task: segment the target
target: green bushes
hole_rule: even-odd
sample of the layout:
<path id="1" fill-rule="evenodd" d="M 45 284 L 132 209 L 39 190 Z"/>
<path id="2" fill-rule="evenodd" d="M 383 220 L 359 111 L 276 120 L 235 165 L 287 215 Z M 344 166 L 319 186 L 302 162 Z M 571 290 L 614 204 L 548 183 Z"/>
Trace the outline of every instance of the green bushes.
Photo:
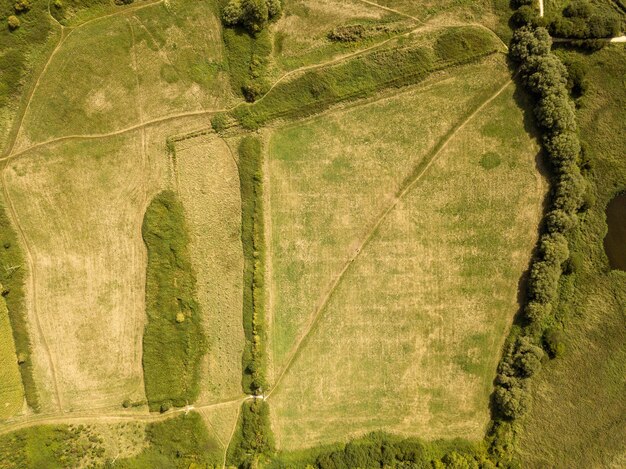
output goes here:
<path id="1" fill-rule="evenodd" d="M 382 50 L 356 57 L 344 63 L 306 72 L 291 80 L 281 82 L 260 100 L 252 105 L 237 107 L 231 115 L 246 129 L 255 129 L 279 118 L 303 118 L 322 111 L 339 102 L 369 96 L 386 87 L 398 87 L 420 82 L 431 72 L 453 65 L 466 63 L 496 51 L 497 47 L 489 33 L 473 28 L 454 28 L 452 32 L 444 32 L 437 42 L 435 57 L 430 49 L 413 44 L 408 46 Z M 453 45 L 455 41 L 461 41 L 461 46 Z"/>
<path id="2" fill-rule="evenodd" d="M 586 0 L 574 0 L 566 6 L 561 17 L 556 18 L 550 23 L 549 28 L 552 35 L 557 37 L 582 39 L 603 38 L 612 37 L 618 35 L 620 31 L 620 22 L 618 17 L 613 14 L 606 12 L 601 12 Z"/>
<path id="3" fill-rule="evenodd" d="M 242 405 L 241 414 L 236 432 L 233 436 L 231 443 L 227 451 L 227 458 L 228 464 L 244 468 L 255 467 L 255 462 L 260 458 L 269 458 L 273 453 L 275 448 L 270 425 L 269 406 L 263 399 L 253 399 L 245 401 Z"/>
<path id="4" fill-rule="evenodd" d="M 163 191 L 155 197 L 146 211 L 142 231 L 148 254 L 146 289 L 146 307 L 147 319 L 143 339 L 143 364 L 146 395 L 151 410 L 167 410 L 171 405 L 183 406 L 194 401 L 199 393 L 199 378 L 201 359 L 206 350 L 206 338 L 203 331 L 201 312 L 196 299 L 196 280 L 191 264 L 188 247 L 189 240 L 186 228 L 182 204 L 172 191 Z"/>
<path id="5" fill-rule="evenodd" d="M 270 86 L 266 78 L 266 71 L 271 50 L 271 39 L 269 31 L 265 30 L 254 36 L 250 36 L 241 28 L 228 28 L 223 31 L 223 38 L 228 60 L 231 85 L 235 93 L 242 95 L 248 102 L 252 102 L 265 93 Z"/>
<path id="6" fill-rule="evenodd" d="M 243 138 L 239 146 L 239 168 L 242 204 L 242 240 L 244 255 L 243 325 L 246 339 L 243 356 L 243 388 L 245 392 L 257 395 L 262 394 L 266 386 L 266 363 L 265 350 L 266 336 L 264 310 L 264 278 L 265 250 L 263 204 L 263 158 L 261 144 L 257 138 L 248 136 Z"/>
<path id="7" fill-rule="evenodd" d="M 378 468 L 382 467 L 415 468 L 496 468 L 495 464 L 489 457 L 483 445 L 475 444 L 459 439 L 449 441 L 439 440 L 432 442 L 425 442 L 416 438 L 405 438 L 380 432 L 376 432 L 353 440 L 346 444 L 338 444 L 291 453 L 278 454 L 267 467 L 272 469 L 295 468 L 318 468 L 322 469 L 351 468 Z"/>
<path id="8" fill-rule="evenodd" d="M 537 252 L 531 266 L 527 282 L 527 302 L 524 309 L 523 326 L 514 328 L 504 349 L 503 356 L 498 368 L 493 399 L 496 422 L 506 419 L 513 420 L 524 414 L 528 407 L 528 379 L 540 370 L 545 348 L 550 358 L 557 357 L 563 350 L 561 334 L 555 323 L 553 316 L 561 276 L 570 256 L 567 234 L 577 226 L 579 211 L 583 204 L 586 183 L 577 164 L 580 160 L 581 146 L 578 138 L 574 106 L 570 98 L 566 68 L 556 55 L 551 54 L 551 40 L 546 30 L 540 27 L 524 26 L 515 31 L 510 49 L 511 58 L 518 63 L 522 82 L 535 100 L 534 114 L 542 136 L 543 146 L 552 170 L 552 189 L 549 208 L 544 220 L 545 232 L 540 236 Z M 492 445 L 498 446 L 498 442 L 494 439 Z"/>
<path id="9" fill-rule="evenodd" d="M 125 469 L 166 468 L 178 468 L 182 469 L 195 468 L 221 467 L 222 459 L 222 449 L 220 443 L 210 435 L 200 415 L 196 411 L 163 421 L 146 425 L 146 440 L 148 445 L 139 455 L 125 459 L 117 459 L 110 467 Z"/>
<path id="10" fill-rule="evenodd" d="M 33 375 L 33 364 L 31 354 L 31 347 L 28 324 L 26 313 L 24 286 L 28 267 L 20 247 L 17 236 L 4 209 L 0 204 L 0 282 L 3 286 L 2 295 L 5 300 L 9 315 L 18 362 L 27 403 L 35 412 L 40 410 L 39 398 Z"/>
<path id="11" fill-rule="evenodd" d="M 282 5 L 281 0 L 229 0 L 222 10 L 222 21 L 227 26 L 242 26 L 251 34 L 255 34 L 265 29 L 270 21 L 273 21 L 279 18 L 282 12 Z"/>

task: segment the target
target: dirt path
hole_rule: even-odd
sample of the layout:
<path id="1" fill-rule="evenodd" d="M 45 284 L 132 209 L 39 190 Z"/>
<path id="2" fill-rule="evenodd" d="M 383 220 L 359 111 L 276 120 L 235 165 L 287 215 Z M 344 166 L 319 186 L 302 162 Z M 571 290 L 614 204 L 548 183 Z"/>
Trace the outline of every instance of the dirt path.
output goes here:
<path id="1" fill-rule="evenodd" d="M 539 0 L 539 16 L 542 17 L 544 16 L 544 4 L 543 0 Z"/>
<path id="2" fill-rule="evenodd" d="M 149 422 L 150 423 L 162 421 L 172 418 L 182 413 L 187 413 L 191 411 L 201 411 L 238 403 L 240 404 L 247 400 L 254 399 L 254 396 L 247 395 L 236 398 L 218 401 L 203 405 L 189 405 L 185 407 L 173 409 L 163 413 L 151 412 L 146 412 L 142 413 L 130 410 L 125 412 L 111 412 L 113 413 L 87 411 L 81 412 L 73 412 L 49 414 L 37 414 L 29 416 L 19 421 L 0 424 L 0 435 L 1 435 L 38 425 L 52 425 L 100 423 L 113 423 L 135 421 Z"/>
<path id="3" fill-rule="evenodd" d="M 369 4 L 370 5 L 399 15 L 405 17 L 410 18 L 423 24 L 424 24 L 424 21 L 414 16 L 407 14 L 395 9 L 384 6 L 368 0 L 359 0 L 363 3 Z"/>
<path id="4" fill-rule="evenodd" d="M 509 79 L 499 90 L 480 105 L 450 132 L 446 138 L 435 147 L 435 151 L 431 154 L 423 168 L 405 183 L 405 187 L 394 197 L 389 205 L 383 210 L 352 254 L 330 284 L 326 291 L 305 330 L 297 342 L 287 361 L 266 398 L 270 397 L 277 388 L 297 357 L 316 326 L 319 322 L 330 299 L 352 264 L 359 256 L 363 249 L 367 246 L 382 223 L 404 197 L 421 179 L 454 137 L 479 113 L 505 90 L 513 82 Z"/>

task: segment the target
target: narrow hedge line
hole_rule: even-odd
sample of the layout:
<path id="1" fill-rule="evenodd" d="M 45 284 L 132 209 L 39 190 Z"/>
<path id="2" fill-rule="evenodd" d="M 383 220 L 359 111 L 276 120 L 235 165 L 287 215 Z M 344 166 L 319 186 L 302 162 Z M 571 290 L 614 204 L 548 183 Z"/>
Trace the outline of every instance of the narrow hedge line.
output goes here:
<path id="1" fill-rule="evenodd" d="M 270 424 L 269 405 L 262 399 L 254 399 L 245 401 L 242 405 L 242 409 L 237 428 L 227 451 L 227 461 L 230 466 L 235 466 L 241 468 L 259 467 L 258 462 L 265 463 L 271 458 L 275 450 L 275 445 Z M 263 467 L 264 463 L 259 466 Z"/>
<path id="2" fill-rule="evenodd" d="M 0 204 L 0 284 L 4 285 L 1 293 L 5 300 L 8 311 L 19 367 L 27 404 L 36 412 L 40 411 L 39 397 L 34 379 L 30 337 L 26 312 L 24 287 L 27 268 L 25 260 L 18 241 L 17 234 L 13 228 L 4 208 Z"/>
<path id="3" fill-rule="evenodd" d="M 400 87 L 420 82 L 433 72 L 452 66 L 469 63 L 497 51 L 498 47 L 492 36 L 486 31 L 472 27 L 458 27 L 447 30 L 436 39 L 434 49 L 414 44 L 382 50 L 359 56 L 343 63 L 305 72 L 296 78 L 280 83 L 261 99 L 251 105 L 237 107 L 228 115 L 244 128 L 254 130 L 279 118 L 292 119 L 303 118 L 321 112 L 340 102 L 367 97 L 385 88 Z M 224 121 L 222 116 L 215 121 Z"/>
<path id="4" fill-rule="evenodd" d="M 263 162 L 261 143 L 257 137 L 247 136 L 241 140 L 238 150 L 239 158 L 239 170 L 242 206 L 242 239 L 244 258 L 243 324 L 245 336 L 243 359 L 243 373 L 242 384 L 244 392 L 256 395 L 261 395 L 266 387 L 266 361 L 265 352 L 266 335 L 264 315 L 264 277 L 265 251 L 263 201 L 263 178 L 262 174 Z"/>
<path id="5" fill-rule="evenodd" d="M 173 191 L 163 191 L 154 198 L 146 211 L 142 228 L 143 238 L 147 248 L 148 260 L 146 282 L 146 310 L 147 318 L 143 338 L 143 365 L 146 396 L 151 411 L 167 411 L 171 406 L 182 407 L 195 401 L 199 393 L 199 386 L 201 358 L 208 347 L 202 324 L 201 310 L 196 298 L 196 280 L 191 263 L 188 246 L 189 238 L 184 217 L 183 206 Z"/>
<path id="6" fill-rule="evenodd" d="M 500 460 L 510 459 L 512 444 L 512 422 L 528 411 L 530 379 L 541 367 L 546 354 L 552 358 L 562 352 L 563 346 L 553 312 L 558 301 L 558 288 L 561 275 L 571 267 L 570 255 L 567 235 L 578 224 L 578 214 L 585 206 L 587 185 L 579 169 L 581 147 L 577 132 L 574 104 L 569 95 L 567 84 L 567 70 L 557 56 L 551 53 L 552 40 L 546 29 L 528 24 L 515 31 L 510 48 L 510 57 L 517 64 L 523 85 L 535 100 L 534 112 L 542 137 L 542 145 L 551 169 L 551 190 L 549 208 L 543 219 L 542 230 L 527 282 L 527 298 L 520 323 L 514 325 L 505 345 L 498 369 L 493 396 L 493 424 L 488 436 L 492 453 Z"/>

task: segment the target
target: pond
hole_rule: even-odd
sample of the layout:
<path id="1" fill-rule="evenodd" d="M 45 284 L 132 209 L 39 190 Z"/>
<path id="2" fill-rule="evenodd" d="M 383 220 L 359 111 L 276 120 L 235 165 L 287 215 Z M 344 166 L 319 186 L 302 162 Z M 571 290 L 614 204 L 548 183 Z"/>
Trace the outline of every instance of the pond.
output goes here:
<path id="1" fill-rule="evenodd" d="M 608 232 L 604 240 L 605 251 L 608 257 L 611 268 L 626 271 L 626 193 L 622 193 L 611 200 L 606 209 Z"/>

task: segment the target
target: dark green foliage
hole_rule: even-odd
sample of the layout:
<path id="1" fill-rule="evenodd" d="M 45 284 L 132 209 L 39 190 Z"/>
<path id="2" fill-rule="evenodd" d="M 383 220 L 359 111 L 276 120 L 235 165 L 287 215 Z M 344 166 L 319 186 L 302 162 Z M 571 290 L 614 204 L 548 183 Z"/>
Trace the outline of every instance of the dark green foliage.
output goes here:
<path id="1" fill-rule="evenodd" d="M 194 411 L 162 422 L 149 424 L 146 428 L 146 438 L 149 445 L 139 455 L 126 459 L 117 459 L 112 467 L 123 469 L 181 468 L 179 469 L 216 467 L 222 463 L 221 446 L 209 433 L 199 414 Z"/>
<path id="2" fill-rule="evenodd" d="M 148 254 L 146 289 L 146 305 L 147 319 L 143 339 L 143 363 L 146 394 L 151 410 L 167 410 L 171 405 L 182 406 L 194 402 L 199 392 L 199 377 L 201 358 L 206 350 L 206 339 L 203 331 L 201 312 L 196 299 L 196 280 L 191 264 L 188 247 L 189 240 L 182 205 L 173 191 L 163 191 L 155 197 L 146 211 L 142 231 Z"/>
<path id="3" fill-rule="evenodd" d="M 222 21 L 227 26 L 242 26 L 249 33 L 254 35 L 265 29 L 270 21 L 278 19 L 282 12 L 282 4 L 280 0 L 229 0 L 222 10 Z"/>
<path id="4" fill-rule="evenodd" d="M 270 86 L 266 78 L 266 70 L 271 49 L 270 33 L 266 29 L 253 37 L 249 35 L 241 28 L 228 28 L 223 31 L 223 38 L 228 60 L 231 85 L 235 92 L 245 97 L 247 101 L 252 102 L 265 93 Z"/>
<path id="5" fill-rule="evenodd" d="M 545 28 L 536 28 L 529 26 L 524 26 L 515 31 L 510 47 L 509 54 L 513 59 L 523 64 L 530 58 L 548 55 L 550 52 L 552 42 L 550 36 Z"/>
<path id="6" fill-rule="evenodd" d="M 586 18 L 592 15 L 592 5 L 586 0 L 574 0 L 567 5 L 563 11 L 563 16 L 570 18 L 577 17 L 582 18 Z"/>
<path id="7" fill-rule="evenodd" d="M 512 16 L 511 21 L 517 26 L 522 26 L 530 24 L 534 24 L 538 18 L 538 13 L 537 9 L 531 6 L 524 5 L 514 12 Z"/>
<path id="8" fill-rule="evenodd" d="M 496 407 L 503 417 L 512 420 L 521 416 L 528 410 L 529 402 L 529 397 L 528 392 L 523 386 L 523 381 L 515 379 L 512 379 L 508 385 L 509 386 L 497 386 L 494 395 L 494 402 Z"/>
<path id="9" fill-rule="evenodd" d="M 225 113 L 217 113 L 212 117 L 211 121 L 211 125 L 213 129 L 217 132 L 221 132 L 222 131 L 226 128 L 227 124 L 227 117 Z"/>
<path id="10" fill-rule="evenodd" d="M 541 236 L 539 243 L 540 256 L 547 262 L 553 265 L 560 267 L 569 257 L 569 251 L 567 239 L 561 233 L 553 232 Z"/>
<path id="11" fill-rule="evenodd" d="M 557 358 L 563 355 L 565 351 L 564 335 L 562 329 L 555 327 L 551 327 L 546 329 L 543 335 L 542 340 L 543 346 L 547 353 L 550 358 Z"/>
<path id="12" fill-rule="evenodd" d="M 354 24 L 350 25 L 341 25 L 335 28 L 329 32 L 327 36 L 330 41 L 337 42 L 356 42 L 364 38 L 366 31 L 366 27 L 361 24 Z"/>
<path id="13" fill-rule="evenodd" d="M 441 468 L 445 467 L 456 468 L 496 468 L 494 462 L 490 460 L 486 450 L 482 444 L 474 444 L 460 439 L 425 442 L 416 438 L 405 438 L 380 432 L 376 432 L 353 440 L 346 444 L 338 444 L 290 453 L 280 453 L 269 463 L 269 468 L 273 469 L 313 467 L 323 469 L 379 468 L 383 467 L 408 468 Z"/>
<path id="14" fill-rule="evenodd" d="M 541 361 L 543 357 L 543 351 L 539 346 L 535 345 L 530 337 L 526 336 L 523 336 L 518 339 L 515 352 L 513 356 L 513 361 L 517 371 L 517 375 L 524 377 L 529 377 L 541 369 Z"/>
<path id="15" fill-rule="evenodd" d="M 33 375 L 33 366 L 24 294 L 25 278 L 28 266 L 21 250 L 17 235 L 11 224 L 4 207 L 0 204 L 0 283 L 3 287 L 2 295 L 6 303 L 11 324 L 18 362 L 27 402 L 30 407 L 36 411 L 40 410 L 39 398 Z"/>
<path id="16" fill-rule="evenodd" d="M 236 432 L 233 436 L 231 443 L 228 449 L 227 460 L 229 464 L 242 468 L 246 468 L 255 467 L 255 462 L 260 458 L 269 458 L 274 451 L 274 443 L 270 426 L 269 407 L 267 403 L 261 399 L 248 400 L 243 403 L 240 418 Z"/>
<path id="17" fill-rule="evenodd" d="M 280 83 L 258 102 L 250 106 L 240 106 L 233 111 L 233 116 L 244 128 L 255 129 L 273 120 L 280 118 L 302 118 L 322 111 L 333 105 L 343 101 L 370 96 L 379 90 L 389 87 L 398 87 L 416 83 L 423 80 L 430 72 L 456 64 L 466 63 L 496 51 L 496 45 L 488 33 L 470 28 L 456 28 L 451 32 L 443 33 L 444 39 L 439 42 L 438 56 L 434 61 L 429 50 L 413 45 L 402 48 L 387 49 L 356 57 L 346 62 L 307 72 L 291 80 Z M 468 48 L 451 45 L 451 41 L 459 40 L 460 37 L 466 38 L 462 41 Z"/>
<path id="18" fill-rule="evenodd" d="M 266 342 L 263 289 L 264 281 L 265 250 L 263 208 L 263 155 L 260 141 L 254 137 L 244 137 L 239 146 L 239 168 L 242 209 L 242 240 L 244 259 L 243 325 L 246 339 L 243 357 L 243 388 L 246 393 L 262 394 L 266 386 L 266 360 L 264 346 Z"/>
<path id="19" fill-rule="evenodd" d="M 616 13 L 611 10 L 601 10 L 585 0 L 575 0 L 568 4 L 563 11 L 563 16 L 555 18 L 550 24 L 549 28 L 552 35 L 557 37 L 583 39 L 602 38 L 612 37 L 618 35 L 620 30 L 620 20 Z"/>

